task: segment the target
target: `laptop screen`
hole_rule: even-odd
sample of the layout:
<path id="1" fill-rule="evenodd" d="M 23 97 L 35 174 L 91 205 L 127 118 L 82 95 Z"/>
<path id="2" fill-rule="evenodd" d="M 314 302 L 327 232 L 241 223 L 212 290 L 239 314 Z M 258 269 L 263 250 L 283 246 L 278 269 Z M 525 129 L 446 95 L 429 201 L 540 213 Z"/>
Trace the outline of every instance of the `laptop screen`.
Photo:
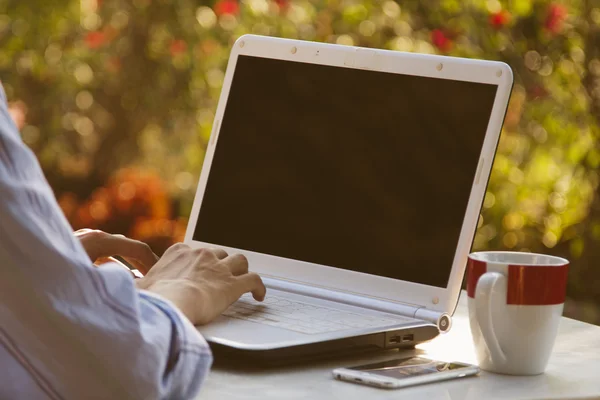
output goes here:
<path id="1" fill-rule="evenodd" d="M 199 241 L 439 287 L 447 286 L 481 150 L 497 89 L 496 85 L 466 82 L 294 62 L 239 55 L 193 239 Z"/>

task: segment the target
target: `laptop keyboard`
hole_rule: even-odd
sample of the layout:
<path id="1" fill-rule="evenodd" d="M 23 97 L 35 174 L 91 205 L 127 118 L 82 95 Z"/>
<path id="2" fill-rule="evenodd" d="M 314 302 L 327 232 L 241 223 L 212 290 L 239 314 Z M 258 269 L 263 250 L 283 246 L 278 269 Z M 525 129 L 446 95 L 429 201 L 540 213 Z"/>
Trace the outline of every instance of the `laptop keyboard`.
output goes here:
<path id="1" fill-rule="evenodd" d="M 391 318 L 361 314 L 346 311 L 297 301 L 270 295 L 261 303 L 255 301 L 250 294 L 245 294 L 222 314 L 227 317 L 250 321 L 307 334 L 317 334 L 354 329 L 381 327 L 399 324 L 405 322 L 411 321 L 411 319 L 398 316 Z"/>

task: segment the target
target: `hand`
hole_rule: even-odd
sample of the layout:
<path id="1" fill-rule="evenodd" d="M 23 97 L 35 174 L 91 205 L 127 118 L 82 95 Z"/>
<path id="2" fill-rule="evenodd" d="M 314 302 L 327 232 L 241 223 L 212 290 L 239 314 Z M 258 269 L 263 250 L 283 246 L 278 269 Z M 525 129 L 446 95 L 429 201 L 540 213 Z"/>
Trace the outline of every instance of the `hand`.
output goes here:
<path id="1" fill-rule="evenodd" d="M 244 255 L 238 254 L 229 256 L 225 251 L 217 249 L 191 249 L 186 245 L 179 243 L 169 248 L 146 276 L 136 281 L 138 288 L 154 292 L 173 302 L 193 324 L 198 325 L 208 323 L 218 316 L 242 295 L 247 292 L 252 292 L 253 297 L 258 301 L 263 301 L 266 293 L 266 289 L 259 275 L 248 271 L 248 262 Z"/>
<path id="2" fill-rule="evenodd" d="M 122 235 L 114 235 L 98 230 L 82 229 L 75 232 L 74 234 L 80 241 L 93 263 L 117 255 L 121 256 L 128 262 L 136 267 L 142 274 L 146 274 L 154 264 L 158 261 L 158 257 L 154 254 L 148 245 L 139 241 L 127 238 Z"/>

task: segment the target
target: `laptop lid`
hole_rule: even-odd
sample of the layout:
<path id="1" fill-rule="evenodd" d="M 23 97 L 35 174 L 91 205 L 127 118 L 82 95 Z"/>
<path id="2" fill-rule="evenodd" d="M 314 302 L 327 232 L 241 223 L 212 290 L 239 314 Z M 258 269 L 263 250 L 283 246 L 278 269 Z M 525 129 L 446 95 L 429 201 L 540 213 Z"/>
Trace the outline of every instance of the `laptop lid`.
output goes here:
<path id="1" fill-rule="evenodd" d="M 192 246 L 216 246 L 247 255 L 252 270 L 266 276 L 393 301 L 413 304 L 444 312 L 452 312 L 457 302 L 468 254 L 471 246 L 512 85 L 512 70 L 502 63 L 366 49 L 247 35 L 238 40 L 232 51 L 185 239 Z"/>

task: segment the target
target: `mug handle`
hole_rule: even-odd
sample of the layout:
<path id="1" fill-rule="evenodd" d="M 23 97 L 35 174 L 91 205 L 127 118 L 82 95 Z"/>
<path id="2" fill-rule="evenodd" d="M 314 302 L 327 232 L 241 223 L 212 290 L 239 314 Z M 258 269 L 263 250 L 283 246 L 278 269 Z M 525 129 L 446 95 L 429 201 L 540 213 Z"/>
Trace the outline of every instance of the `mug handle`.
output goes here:
<path id="1" fill-rule="evenodd" d="M 492 304 L 491 300 L 494 292 L 499 292 L 506 297 L 507 280 L 506 276 L 497 272 L 485 272 L 479 279 L 476 285 L 475 296 L 475 310 L 476 318 L 480 327 L 483 338 L 489 350 L 493 362 L 497 364 L 502 364 L 506 362 L 506 357 L 497 339 L 493 325 L 492 316 Z"/>

